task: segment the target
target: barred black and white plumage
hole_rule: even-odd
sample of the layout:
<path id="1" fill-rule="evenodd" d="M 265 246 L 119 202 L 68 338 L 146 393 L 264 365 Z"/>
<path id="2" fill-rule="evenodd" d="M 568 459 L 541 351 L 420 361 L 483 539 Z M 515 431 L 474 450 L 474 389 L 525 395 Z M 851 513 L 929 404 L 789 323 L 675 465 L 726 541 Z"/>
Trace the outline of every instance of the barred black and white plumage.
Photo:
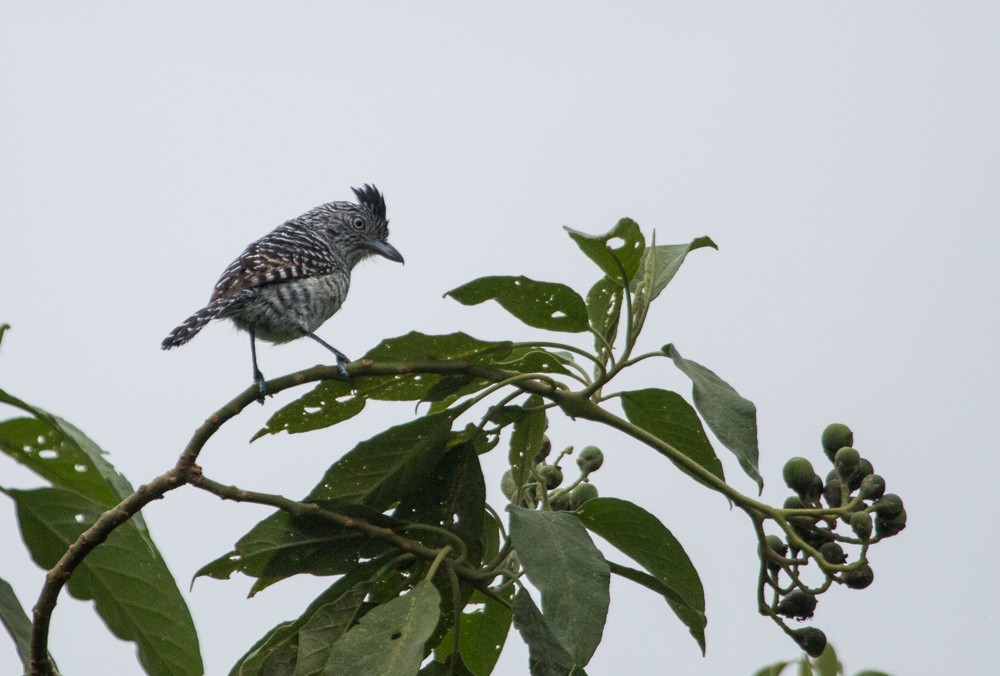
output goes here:
<path id="1" fill-rule="evenodd" d="M 255 346 L 256 337 L 276 344 L 308 336 L 333 351 L 343 374 L 348 359 L 313 333 L 342 306 L 349 290 L 351 270 L 362 260 L 374 254 L 402 263 L 403 257 L 388 241 L 388 224 L 384 197 L 375 187 L 367 185 L 352 189 L 358 199 L 358 204 L 344 201 L 327 203 L 283 224 L 247 247 L 243 253 L 227 267 L 216 284 L 208 304 L 177 327 L 162 341 L 161 348 L 168 349 L 186 344 L 212 319 L 228 319 L 250 334 L 254 376 L 262 403 L 265 393 L 264 379 L 257 366 Z"/>

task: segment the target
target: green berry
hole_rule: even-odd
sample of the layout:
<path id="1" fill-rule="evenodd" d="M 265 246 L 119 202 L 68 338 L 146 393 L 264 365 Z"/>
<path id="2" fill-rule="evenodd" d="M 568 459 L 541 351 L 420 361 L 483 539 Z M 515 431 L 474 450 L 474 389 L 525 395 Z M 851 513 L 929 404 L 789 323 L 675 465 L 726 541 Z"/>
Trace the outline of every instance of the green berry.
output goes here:
<path id="1" fill-rule="evenodd" d="M 863 589 L 871 585 L 874 579 L 874 575 L 873 571 L 869 565 L 865 564 L 855 570 L 844 573 L 844 581 L 845 585 L 852 589 Z"/>
<path id="2" fill-rule="evenodd" d="M 792 634 L 795 641 L 810 657 L 817 658 L 823 653 L 827 644 L 827 639 L 824 633 L 819 629 L 812 627 L 805 627 L 793 631 Z"/>
<path id="3" fill-rule="evenodd" d="M 877 515 L 884 520 L 891 520 L 904 511 L 903 503 L 900 497 L 895 494 L 885 494 L 872 505 Z"/>
<path id="4" fill-rule="evenodd" d="M 558 489 L 549 496 L 549 506 L 554 511 L 566 511 L 570 510 L 569 491 L 562 489 Z"/>
<path id="5" fill-rule="evenodd" d="M 786 509 L 801 509 L 805 507 L 804 503 L 803 503 L 801 498 L 797 496 L 790 496 L 785 499 L 783 506 Z"/>
<path id="6" fill-rule="evenodd" d="M 834 423 L 826 427 L 822 432 L 821 441 L 823 450 L 832 461 L 836 452 L 841 448 L 845 447 L 849 447 L 853 445 L 853 434 L 849 427 L 840 423 Z"/>
<path id="7" fill-rule="evenodd" d="M 543 435 L 543 437 L 539 452 L 536 455 L 534 462 L 537 464 L 543 463 L 546 458 L 548 457 L 551 452 L 552 446 L 551 442 L 547 436 Z"/>
<path id="8" fill-rule="evenodd" d="M 905 528 L 907 516 L 905 509 L 903 509 L 890 519 L 885 519 L 878 515 L 875 520 L 876 534 L 880 537 L 890 537 L 896 535 Z"/>
<path id="9" fill-rule="evenodd" d="M 833 564 L 842 564 L 846 562 L 848 557 L 841 546 L 837 542 L 829 541 L 820 546 L 818 551 L 827 562 Z"/>
<path id="10" fill-rule="evenodd" d="M 855 471 L 861 458 L 860 454 L 856 449 L 846 446 L 839 449 L 834 456 L 834 464 L 841 477 L 848 477 Z"/>
<path id="11" fill-rule="evenodd" d="M 871 463 L 866 459 L 861 457 L 857 466 L 851 474 L 848 480 L 848 485 L 851 492 L 855 491 L 860 487 L 861 483 L 865 477 L 874 473 L 874 469 Z"/>
<path id="12" fill-rule="evenodd" d="M 800 495 L 806 494 L 811 490 L 814 485 L 813 478 L 815 475 L 811 462 L 807 459 L 803 457 L 793 457 L 786 462 L 783 468 L 783 477 L 787 486 Z"/>
<path id="13" fill-rule="evenodd" d="M 598 490 L 594 485 L 588 482 L 583 482 L 578 485 L 569 491 L 568 497 L 570 509 L 575 510 L 584 504 L 588 500 L 598 497 Z"/>
<path id="14" fill-rule="evenodd" d="M 598 470 L 602 466 L 604 458 L 603 454 L 600 449 L 595 446 L 588 446 L 581 450 L 576 460 L 578 466 L 582 474 L 586 475 Z"/>
<path id="15" fill-rule="evenodd" d="M 563 475 L 559 467 L 552 465 L 545 464 L 537 466 L 535 471 L 547 489 L 550 490 L 557 488 L 563 481 Z"/>
<path id="16" fill-rule="evenodd" d="M 866 540 L 870 538 L 872 530 L 872 520 L 870 516 L 867 512 L 857 512 L 851 515 L 850 521 L 850 525 L 855 534 L 862 540 Z"/>
<path id="17" fill-rule="evenodd" d="M 815 597 L 798 589 L 796 589 L 791 592 L 777 605 L 777 613 L 786 617 L 804 620 L 812 617 L 817 604 L 817 601 Z"/>
<path id="18" fill-rule="evenodd" d="M 512 470 L 507 470 L 503 475 L 501 479 L 500 486 L 503 493 L 508 500 L 512 500 L 517 490 L 517 486 L 512 475 Z"/>
<path id="19" fill-rule="evenodd" d="M 788 548 L 785 542 L 778 536 L 773 534 L 766 537 L 766 544 L 769 549 L 779 555 L 784 556 L 787 554 Z"/>
<path id="20" fill-rule="evenodd" d="M 862 481 L 859 488 L 859 495 L 862 499 L 869 500 L 876 500 L 882 497 L 886 488 L 884 479 L 880 475 L 874 474 L 868 474 Z"/>
<path id="21" fill-rule="evenodd" d="M 823 492 L 823 496 L 828 505 L 833 508 L 842 506 L 842 499 L 841 480 L 836 470 L 832 470 L 828 476 Z"/>

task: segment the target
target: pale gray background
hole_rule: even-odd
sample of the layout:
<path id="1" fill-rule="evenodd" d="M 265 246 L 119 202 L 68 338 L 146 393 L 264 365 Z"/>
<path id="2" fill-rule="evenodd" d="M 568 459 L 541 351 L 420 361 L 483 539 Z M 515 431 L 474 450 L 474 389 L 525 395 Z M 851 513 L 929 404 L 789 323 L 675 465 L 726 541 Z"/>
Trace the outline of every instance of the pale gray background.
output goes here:
<path id="1" fill-rule="evenodd" d="M 596 273 L 559 226 L 601 233 L 627 214 L 668 244 L 709 233 L 722 250 L 696 252 L 654 310 L 643 345 L 651 349 L 669 341 L 728 380 L 758 405 L 766 499 L 782 501 L 781 463 L 802 453 L 820 464 L 818 433 L 832 420 L 852 424 L 857 445 L 908 504 L 909 528 L 872 552 L 876 583 L 864 592 L 837 589 L 822 598 L 816 617 L 853 671 L 874 666 L 898 674 L 987 673 L 997 666 L 995 488 L 997 480 L 998 284 L 1000 7 L 996 2 L 910 3 L 617 3 L 602 9 L 577 3 L 505 3 L 503 10 L 465 3 L 128 3 L 1 3 L 0 8 L 0 320 L 14 324 L 0 351 L 0 387 L 68 418 L 113 453 L 111 459 L 136 485 L 167 469 L 203 418 L 251 382 L 246 336 L 214 324 L 183 350 L 161 353 L 158 341 L 206 299 L 219 273 L 248 242 L 317 203 L 350 197 L 349 186 L 373 181 L 387 194 L 394 243 L 407 258 L 404 267 L 380 259 L 357 269 L 349 302 L 319 333 L 352 357 L 401 332 L 465 330 L 483 339 L 534 335 L 493 307 L 463 308 L 440 294 L 481 274 L 522 274 L 588 288 Z M 653 510 L 684 543 L 706 583 L 709 621 L 706 659 L 660 600 L 616 580 L 606 635 L 589 671 L 597 674 L 748 674 L 769 661 L 797 656 L 793 643 L 754 611 L 755 545 L 748 520 L 646 449 L 583 425 L 557 423 L 551 433 L 557 445 L 599 442 L 609 457 L 596 482 L 605 495 L 627 496 Z M 208 475 L 250 488 L 301 496 L 342 451 L 413 409 L 383 404 L 328 432 L 245 442 L 291 393 L 254 408 L 215 437 L 201 458 Z M 296 615 L 327 579 L 291 580 L 246 601 L 247 578 L 226 583 L 202 579 L 187 596 L 202 638 L 208 674 L 223 674 L 248 645 L 276 622 Z M 150 506 L 145 514 L 180 586 L 268 511 L 229 504 L 188 488 Z M 52 650 L 68 674 L 137 673 L 132 646 L 110 638 L 90 608 L 63 595 L 54 618 Z M 30 608 L 43 577 L 16 542 L 0 556 L 0 571 Z M 319 346 L 305 342 L 261 351 L 262 370 L 271 377 L 329 359 Z M 496 673 L 525 673 L 527 651 L 514 636 Z M 688 389 L 664 362 L 633 384 Z M 2 460 L 0 485 L 38 485 L 31 475 Z M 0 503 L 0 542 L 18 538 L 12 508 Z M 504 457 L 496 452 L 483 459 L 493 497 Z M 750 492 L 754 486 L 720 448 L 732 484 Z M 0 673 L 19 669 L 11 645 L 0 639 Z"/>

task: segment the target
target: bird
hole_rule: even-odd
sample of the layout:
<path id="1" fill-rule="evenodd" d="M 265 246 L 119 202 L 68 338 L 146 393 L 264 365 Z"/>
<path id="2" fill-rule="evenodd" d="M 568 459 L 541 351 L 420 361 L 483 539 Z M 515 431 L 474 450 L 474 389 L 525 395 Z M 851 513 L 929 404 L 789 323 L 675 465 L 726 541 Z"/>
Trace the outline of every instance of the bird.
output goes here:
<path id="1" fill-rule="evenodd" d="M 224 271 L 215 285 L 208 303 L 171 331 L 160 345 L 165 350 L 185 345 L 213 319 L 227 319 L 249 334 L 254 381 L 259 393 L 258 401 L 263 404 L 267 395 L 265 379 L 257 364 L 256 339 L 278 344 L 309 337 L 335 354 L 339 371 L 346 379 L 348 358 L 314 332 L 340 309 L 348 293 L 352 269 L 361 261 L 376 255 L 402 264 L 403 256 L 388 241 L 388 222 L 384 197 L 374 185 L 364 184 L 362 188 L 351 188 L 358 202 L 338 201 L 326 203 L 284 223 L 251 244 Z"/>

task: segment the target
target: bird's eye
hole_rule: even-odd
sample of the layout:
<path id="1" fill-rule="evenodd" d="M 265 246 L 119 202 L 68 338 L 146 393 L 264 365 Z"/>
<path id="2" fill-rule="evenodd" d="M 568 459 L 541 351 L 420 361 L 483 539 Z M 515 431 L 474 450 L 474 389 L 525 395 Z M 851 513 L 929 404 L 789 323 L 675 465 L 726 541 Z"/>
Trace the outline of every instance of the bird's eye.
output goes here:
<path id="1" fill-rule="evenodd" d="M 361 218 L 356 218 L 353 222 L 353 227 L 358 230 L 360 230 L 364 227 L 365 223 L 365 221 Z"/>

